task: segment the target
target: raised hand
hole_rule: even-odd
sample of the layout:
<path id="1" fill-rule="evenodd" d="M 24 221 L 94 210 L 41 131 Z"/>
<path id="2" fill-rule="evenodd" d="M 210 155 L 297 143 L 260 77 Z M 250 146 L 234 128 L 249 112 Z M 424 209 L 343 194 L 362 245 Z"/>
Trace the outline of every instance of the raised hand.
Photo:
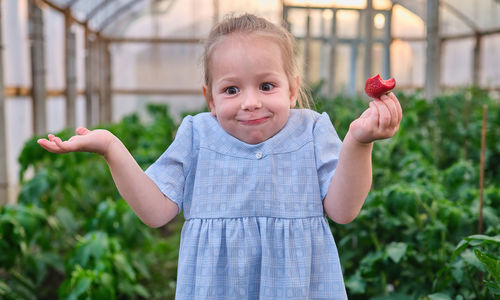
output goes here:
<path id="1" fill-rule="evenodd" d="M 51 152 L 56 153 L 81 152 L 93 152 L 104 156 L 108 150 L 109 146 L 116 138 L 113 134 L 106 130 L 101 129 L 93 130 L 89 130 L 83 127 L 79 127 L 75 130 L 77 134 L 66 141 L 63 141 L 58 137 L 51 134 L 48 135 L 48 139 L 39 139 L 37 142 L 45 149 Z"/>
<path id="2" fill-rule="evenodd" d="M 369 108 L 363 112 L 361 116 L 350 124 L 350 128 L 349 130 L 354 138 L 361 143 L 369 143 L 376 140 L 389 138 L 393 136 L 397 131 L 402 118 L 402 108 L 396 96 L 392 92 L 375 99 L 369 103 Z"/>

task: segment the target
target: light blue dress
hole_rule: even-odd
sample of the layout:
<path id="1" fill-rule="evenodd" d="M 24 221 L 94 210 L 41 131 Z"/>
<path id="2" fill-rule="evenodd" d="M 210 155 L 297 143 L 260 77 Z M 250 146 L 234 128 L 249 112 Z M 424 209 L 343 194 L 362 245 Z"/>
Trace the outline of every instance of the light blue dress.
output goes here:
<path id="1" fill-rule="evenodd" d="M 226 133 L 210 113 L 202 113 L 195 116 L 187 116 L 180 125 L 175 140 L 156 162 L 145 171 L 159 187 L 162 192 L 182 209 L 186 220 L 182 230 L 178 266 L 176 299 L 330 299 L 347 299 L 340 263 L 335 243 L 323 211 L 322 200 L 325 196 L 337 164 L 341 142 L 327 114 L 303 109 L 292 109 L 287 123 L 281 131 L 266 141 L 255 145 L 245 143 Z"/>

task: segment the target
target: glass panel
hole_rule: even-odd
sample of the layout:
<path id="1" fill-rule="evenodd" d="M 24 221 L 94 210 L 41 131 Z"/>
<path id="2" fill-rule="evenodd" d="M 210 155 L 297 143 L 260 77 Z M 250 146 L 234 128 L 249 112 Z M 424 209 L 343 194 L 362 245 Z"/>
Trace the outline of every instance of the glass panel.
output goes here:
<path id="1" fill-rule="evenodd" d="M 388 0 L 373 0 L 373 4 L 372 4 L 374 9 L 381 10 L 389 10 L 392 6 L 392 1 Z"/>
<path id="2" fill-rule="evenodd" d="M 474 39 L 463 39 L 459 40 L 452 40 L 442 43 L 442 84 L 454 86 L 459 85 L 468 85 L 472 84 L 473 51 L 474 45 Z"/>
<path id="3" fill-rule="evenodd" d="M 425 37 L 425 25 L 423 20 L 413 13 L 407 9 L 399 5 L 395 5 L 393 9 L 392 24 L 391 28 L 393 37 L 398 37 L 413 38 L 420 37 Z"/>
<path id="4" fill-rule="evenodd" d="M 294 36 L 299 37 L 305 37 L 306 33 L 306 10 L 304 9 L 289 9 L 288 14 L 288 20 L 291 25 L 291 31 Z"/>
<path id="5" fill-rule="evenodd" d="M 96 7 L 105 1 L 110 1 L 108 0 L 78 0 L 72 7 L 73 15 L 78 19 L 83 21 L 86 20 L 88 14 Z"/>
<path id="6" fill-rule="evenodd" d="M 297 6 L 326 7 L 336 7 L 351 8 L 355 8 L 362 9 L 366 7 L 366 0 L 288 0 L 284 1 L 285 5 Z"/>
<path id="7" fill-rule="evenodd" d="M 408 42 L 399 40 L 395 40 L 391 46 L 391 76 L 397 79 L 398 86 L 402 88 L 409 88 L 422 87 L 424 80 L 425 54 L 426 46 L 425 42 Z"/>
<path id="8" fill-rule="evenodd" d="M 348 10 L 337 10 L 337 35 L 342 38 L 355 38 L 358 36 L 359 24 L 360 13 L 358 11 Z"/>

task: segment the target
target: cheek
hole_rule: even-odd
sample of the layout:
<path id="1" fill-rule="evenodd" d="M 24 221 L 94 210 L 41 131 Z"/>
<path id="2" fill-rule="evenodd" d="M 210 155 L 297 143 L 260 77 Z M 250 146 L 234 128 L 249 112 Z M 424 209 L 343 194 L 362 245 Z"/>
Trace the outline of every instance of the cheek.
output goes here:
<path id="1" fill-rule="evenodd" d="M 214 103 L 214 110 L 217 116 L 221 118 L 225 118 L 230 117 L 237 111 L 237 106 L 235 102 L 227 101 L 217 101 L 215 102 Z"/>
<path id="2" fill-rule="evenodd" d="M 269 103 L 274 111 L 283 113 L 289 111 L 291 107 L 291 104 L 289 98 L 286 97 L 286 95 L 280 95 L 282 96 L 278 99 L 274 99 L 276 100 Z"/>

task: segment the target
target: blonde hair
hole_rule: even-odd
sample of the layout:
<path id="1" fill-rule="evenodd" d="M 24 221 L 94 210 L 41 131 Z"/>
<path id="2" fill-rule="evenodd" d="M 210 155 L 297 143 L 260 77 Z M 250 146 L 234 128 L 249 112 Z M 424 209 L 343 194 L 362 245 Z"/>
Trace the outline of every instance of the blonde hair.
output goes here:
<path id="1" fill-rule="evenodd" d="M 203 58 L 204 70 L 204 82 L 210 92 L 211 88 L 211 75 L 209 70 L 211 54 L 216 45 L 225 37 L 231 34 L 238 33 L 253 34 L 262 35 L 273 39 L 279 46 L 282 52 L 283 65 L 285 73 L 288 79 L 290 86 L 297 86 L 295 78 L 299 73 L 296 60 L 296 53 L 297 51 L 295 39 L 291 33 L 282 26 L 276 25 L 263 18 L 250 14 L 244 14 L 240 16 L 227 16 L 219 23 L 212 28 L 205 45 L 205 49 Z M 300 108 L 310 108 L 311 101 L 309 94 L 301 84 L 298 90 L 298 96 L 297 103 Z"/>

